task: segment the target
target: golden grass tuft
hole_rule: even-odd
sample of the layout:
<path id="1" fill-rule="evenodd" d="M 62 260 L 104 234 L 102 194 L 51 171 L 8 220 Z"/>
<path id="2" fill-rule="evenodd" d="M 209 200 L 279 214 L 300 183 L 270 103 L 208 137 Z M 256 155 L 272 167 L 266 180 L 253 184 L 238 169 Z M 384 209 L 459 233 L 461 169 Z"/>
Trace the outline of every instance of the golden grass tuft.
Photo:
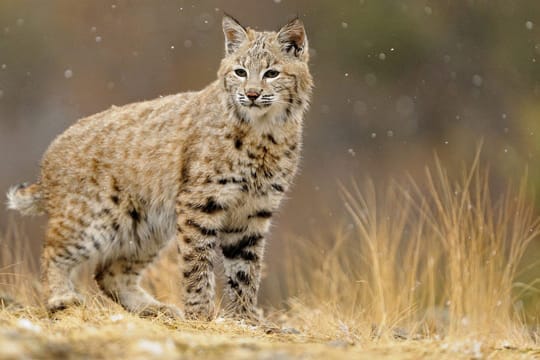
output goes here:
<path id="1" fill-rule="evenodd" d="M 360 188 L 355 181 L 350 187 L 341 186 L 350 223 L 338 229 L 332 239 L 314 238 L 309 242 L 293 241 L 289 249 L 289 287 L 297 297 L 291 303 L 291 313 L 305 328 L 331 337 L 341 333 L 344 338 L 364 342 L 385 339 L 475 339 L 484 343 L 518 346 L 538 346 L 538 324 L 525 323 L 524 309 L 519 307 L 521 293 L 513 287 L 521 260 L 528 246 L 540 233 L 539 219 L 534 212 L 525 179 L 516 187 L 508 186 L 503 192 L 496 192 L 490 184 L 488 171 L 481 169 L 478 152 L 471 166 L 453 181 L 437 158 L 432 168 L 426 168 L 423 188 L 410 177 L 404 182 L 392 182 L 383 192 L 369 179 Z M 533 287 L 524 288 L 534 291 Z"/>
<path id="2" fill-rule="evenodd" d="M 478 153 L 470 167 L 453 179 L 437 159 L 431 168 L 427 168 L 423 179 L 394 181 L 383 188 L 370 180 L 341 187 L 347 214 L 330 239 L 319 236 L 306 240 L 290 241 L 284 252 L 287 288 L 290 295 L 286 309 L 266 309 L 273 331 L 267 327 L 253 328 L 220 318 L 211 323 L 173 322 L 162 319 L 140 319 L 127 313 L 91 288 L 87 291 L 88 303 L 82 307 L 68 310 L 52 321 L 41 306 L 0 306 L 0 357 L 37 356 L 109 357 L 212 358 L 294 357 L 335 358 L 354 357 L 367 359 L 375 357 L 410 358 L 533 358 L 540 355 L 538 323 L 527 323 L 525 319 L 538 319 L 537 307 L 518 306 L 522 297 L 539 292 L 533 285 L 514 287 L 520 262 L 529 244 L 540 232 L 540 223 L 534 212 L 525 179 L 517 186 L 508 185 L 503 191 L 490 184 L 488 171 L 481 166 Z M 26 249 L 20 233 L 12 233 L 5 236 L 0 255 L 0 289 L 27 304 L 35 304 L 39 288 L 36 278 L 36 266 L 25 257 Z M 179 303 L 179 287 L 176 272 L 176 257 L 170 253 L 150 271 L 145 284 L 162 300 Z"/>

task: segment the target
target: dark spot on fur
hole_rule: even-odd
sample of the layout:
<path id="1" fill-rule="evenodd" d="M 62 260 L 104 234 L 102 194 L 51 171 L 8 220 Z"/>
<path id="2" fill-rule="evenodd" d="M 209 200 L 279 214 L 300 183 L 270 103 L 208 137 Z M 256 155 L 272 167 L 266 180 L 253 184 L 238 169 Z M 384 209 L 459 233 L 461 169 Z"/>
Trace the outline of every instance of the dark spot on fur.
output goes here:
<path id="1" fill-rule="evenodd" d="M 248 251 L 242 251 L 240 254 L 240 258 L 241 258 L 245 261 L 251 262 L 255 262 L 259 261 L 259 259 L 258 255 L 252 252 Z"/>
<path id="2" fill-rule="evenodd" d="M 194 265 L 191 269 L 183 271 L 183 277 L 188 279 L 192 277 L 195 274 L 199 273 L 202 270 L 196 265 Z"/>
<path id="3" fill-rule="evenodd" d="M 189 182 L 190 176 L 189 171 L 190 173 L 190 164 L 189 160 L 191 159 L 187 158 L 189 159 L 184 159 L 184 160 L 181 167 L 181 178 L 180 180 L 182 184 L 186 184 Z M 189 154 L 187 153 L 184 155 L 186 156 Z"/>
<path id="4" fill-rule="evenodd" d="M 280 192 L 284 192 L 284 189 L 282 185 L 278 184 L 272 184 L 271 186 L 275 191 Z"/>
<path id="5" fill-rule="evenodd" d="M 205 204 L 194 204 L 190 205 L 191 208 L 202 211 L 203 213 L 212 214 L 226 209 L 223 205 L 219 204 L 213 197 L 208 197 Z"/>
<path id="6" fill-rule="evenodd" d="M 268 134 L 266 135 L 268 140 L 273 144 L 276 145 L 277 143 L 275 139 L 272 134 Z"/>
<path id="7" fill-rule="evenodd" d="M 233 244 L 226 245 L 222 245 L 222 251 L 225 257 L 229 259 L 242 258 L 244 259 L 249 256 L 243 254 L 246 252 L 245 248 L 257 245 L 262 238 L 263 240 L 263 236 L 259 234 L 254 234 L 250 235 L 247 235 L 241 238 L 237 243 Z"/>
<path id="8" fill-rule="evenodd" d="M 258 211 L 254 214 L 248 216 L 248 219 L 253 218 L 265 218 L 263 219 L 271 218 L 272 216 L 272 212 L 267 210 L 262 210 Z"/>
<path id="9" fill-rule="evenodd" d="M 236 277 L 238 280 L 239 281 L 247 285 L 251 284 L 250 283 L 250 279 L 247 273 L 243 271 L 239 271 L 236 273 Z"/>
<path id="10" fill-rule="evenodd" d="M 121 190 L 116 179 L 116 178 L 113 177 L 112 179 L 113 185 L 113 189 L 116 193 L 120 193 L 121 191 Z"/>
<path id="11" fill-rule="evenodd" d="M 230 277 L 228 277 L 227 283 L 231 288 L 235 290 L 239 289 L 239 285 L 238 282 L 237 282 Z"/>
<path id="12" fill-rule="evenodd" d="M 246 227 L 237 227 L 229 228 L 228 227 L 221 229 L 220 232 L 231 234 L 232 233 L 242 233 L 246 231 Z"/>
<path id="13" fill-rule="evenodd" d="M 237 138 L 235 140 L 235 144 L 234 144 L 236 149 L 240 150 L 241 149 L 243 145 L 243 141 L 241 139 Z"/>
<path id="14" fill-rule="evenodd" d="M 263 170 L 265 178 L 269 179 L 273 177 L 274 175 L 273 171 L 269 168 L 265 166 Z M 279 169 L 278 170 L 279 172 Z"/>
<path id="15" fill-rule="evenodd" d="M 131 209 L 129 212 L 130 217 L 131 217 L 134 222 L 139 222 L 140 220 L 140 216 L 139 212 L 135 209 Z"/>
<path id="16" fill-rule="evenodd" d="M 215 229 L 211 229 L 207 228 L 204 227 L 192 220 L 187 220 L 186 223 L 186 225 L 196 228 L 202 235 L 207 236 L 215 236 L 217 235 L 217 231 Z"/>

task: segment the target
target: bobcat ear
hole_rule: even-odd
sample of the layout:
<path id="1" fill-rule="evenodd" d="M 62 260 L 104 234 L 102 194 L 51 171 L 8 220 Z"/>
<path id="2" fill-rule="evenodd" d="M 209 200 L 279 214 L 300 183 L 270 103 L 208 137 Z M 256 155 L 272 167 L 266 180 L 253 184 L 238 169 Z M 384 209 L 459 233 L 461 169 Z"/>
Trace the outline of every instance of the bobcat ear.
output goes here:
<path id="1" fill-rule="evenodd" d="M 307 60 L 308 43 L 303 23 L 299 18 L 295 18 L 287 24 L 280 29 L 278 33 L 278 40 L 281 45 L 281 48 L 284 53 L 300 58 L 303 60 Z"/>
<path id="2" fill-rule="evenodd" d="M 222 26 L 225 37 L 225 44 L 226 54 L 229 55 L 235 52 L 239 47 L 247 38 L 247 33 L 245 28 L 236 20 L 232 17 L 225 14 L 222 21 Z"/>

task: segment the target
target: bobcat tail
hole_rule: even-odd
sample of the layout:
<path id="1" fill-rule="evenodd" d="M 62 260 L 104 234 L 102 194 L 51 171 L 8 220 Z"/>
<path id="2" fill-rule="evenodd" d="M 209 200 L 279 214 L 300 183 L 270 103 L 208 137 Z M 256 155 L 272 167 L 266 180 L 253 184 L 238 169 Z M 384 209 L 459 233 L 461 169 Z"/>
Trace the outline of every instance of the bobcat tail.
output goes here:
<path id="1" fill-rule="evenodd" d="M 10 188 L 7 194 L 7 208 L 20 211 L 22 215 L 40 215 L 45 213 L 41 188 L 39 184 L 40 183 L 28 185 L 27 183 L 23 183 Z"/>

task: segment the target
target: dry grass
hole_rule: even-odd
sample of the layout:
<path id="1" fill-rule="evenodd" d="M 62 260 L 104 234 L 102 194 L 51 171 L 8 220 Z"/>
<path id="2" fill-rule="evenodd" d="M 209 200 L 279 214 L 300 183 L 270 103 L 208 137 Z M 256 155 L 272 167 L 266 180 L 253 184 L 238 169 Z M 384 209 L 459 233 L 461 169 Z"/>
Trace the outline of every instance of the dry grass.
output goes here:
<path id="1" fill-rule="evenodd" d="M 344 186 L 342 191 L 349 218 L 331 239 L 313 237 L 310 241 L 293 241 L 285 252 L 288 289 L 292 295 L 286 309 L 266 311 L 273 326 L 253 328 L 221 319 L 211 323 L 171 322 L 164 319 L 140 319 L 129 314 L 88 287 L 88 304 L 80 308 L 68 310 L 56 319 L 50 319 L 36 301 L 39 288 L 35 279 L 35 267 L 25 257 L 20 234 L 7 234 L 6 244 L 18 244 L 0 252 L 2 288 L 31 306 L 9 305 L 0 311 L 0 357 L 107 357 L 266 358 L 308 357 L 313 358 L 367 358 L 381 357 L 407 359 L 428 358 L 534 358 L 540 356 L 538 326 L 538 307 L 517 307 L 524 294 L 537 300 L 539 291 L 533 285 L 514 287 L 520 261 L 530 242 L 540 234 L 540 223 L 533 211 L 525 182 L 496 194 L 489 183 L 487 171 L 482 170 L 477 156 L 471 166 L 456 179 L 451 179 L 438 160 L 426 173 L 421 186 L 411 179 L 392 183 L 383 193 L 373 182 L 365 181 L 363 186 Z M 146 285 L 162 299 L 178 303 L 178 283 L 173 277 L 159 275 L 174 273 L 176 258 L 169 255 L 150 272 Z"/>

